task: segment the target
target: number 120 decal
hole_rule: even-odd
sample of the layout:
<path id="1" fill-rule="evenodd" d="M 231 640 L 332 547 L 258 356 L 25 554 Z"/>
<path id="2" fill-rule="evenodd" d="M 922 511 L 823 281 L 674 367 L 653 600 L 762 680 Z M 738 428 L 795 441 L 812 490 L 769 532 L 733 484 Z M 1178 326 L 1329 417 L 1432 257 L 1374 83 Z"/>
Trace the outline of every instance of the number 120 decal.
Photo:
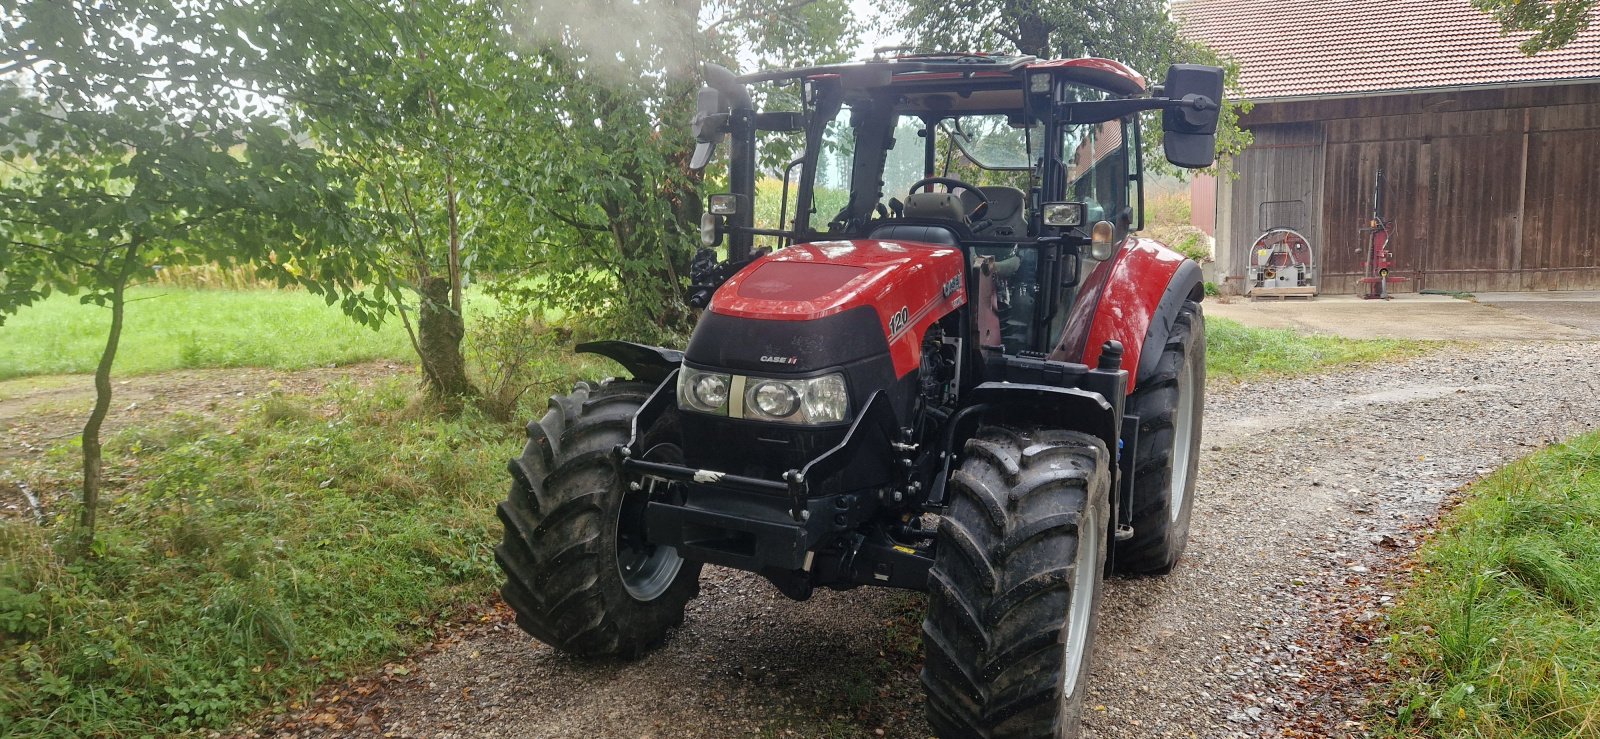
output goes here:
<path id="1" fill-rule="evenodd" d="M 889 333 L 891 337 L 901 332 L 907 325 L 910 319 L 909 312 L 907 307 L 902 307 L 895 314 L 891 316 L 888 322 Z"/>

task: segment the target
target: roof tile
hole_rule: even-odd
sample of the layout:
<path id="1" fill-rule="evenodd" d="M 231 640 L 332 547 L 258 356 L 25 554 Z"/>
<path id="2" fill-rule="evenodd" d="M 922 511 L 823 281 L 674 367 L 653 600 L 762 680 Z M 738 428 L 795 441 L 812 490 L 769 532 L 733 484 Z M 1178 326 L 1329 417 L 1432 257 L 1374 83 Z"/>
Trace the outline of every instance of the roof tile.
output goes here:
<path id="1" fill-rule="evenodd" d="M 1180 0 L 1172 6 L 1187 35 L 1235 59 L 1241 66 L 1240 82 L 1246 96 L 1256 100 L 1284 97 L 1323 96 L 1472 85 L 1488 85 L 1600 78 L 1600 23 L 1594 24 L 1565 48 L 1527 57 L 1517 47 L 1529 34 L 1502 35 L 1496 20 L 1473 7 L 1469 0 Z"/>

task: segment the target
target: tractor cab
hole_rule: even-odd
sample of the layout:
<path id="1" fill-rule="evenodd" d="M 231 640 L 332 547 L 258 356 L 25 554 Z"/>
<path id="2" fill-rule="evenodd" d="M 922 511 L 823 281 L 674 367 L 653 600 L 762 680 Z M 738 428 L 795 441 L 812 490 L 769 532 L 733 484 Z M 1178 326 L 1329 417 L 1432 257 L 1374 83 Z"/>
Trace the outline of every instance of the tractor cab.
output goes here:
<path id="1" fill-rule="evenodd" d="M 1029 57 L 970 54 L 900 56 L 892 60 L 736 76 L 712 66 L 695 121 L 697 166 L 705 166 L 717 141 L 731 133 L 729 193 L 713 196 L 701 230 L 708 249 L 726 241 L 728 260 L 717 275 L 702 269 L 691 302 L 704 308 L 713 286 L 752 257 L 758 244 L 769 248 L 816 241 L 858 239 L 961 248 L 979 272 L 977 320 L 981 343 L 1009 354 L 1054 351 L 1081 281 L 1144 224 L 1140 111 L 1167 108 L 1168 156 L 1181 167 L 1210 165 L 1221 76 L 1202 67 L 1174 66 L 1164 98 L 1153 97 L 1144 77 L 1119 62 L 1101 59 L 1042 61 Z M 799 112 L 755 113 L 746 85 L 771 84 L 766 100 L 799 100 Z M 757 162 L 794 148 L 799 152 L 785 167 L 762 171 Z M 1209 101 L 1209 109 L 1173 107 L 1186 98 Z M 702 253 L 701 267 L 714 265 L 709 253 Z"/>

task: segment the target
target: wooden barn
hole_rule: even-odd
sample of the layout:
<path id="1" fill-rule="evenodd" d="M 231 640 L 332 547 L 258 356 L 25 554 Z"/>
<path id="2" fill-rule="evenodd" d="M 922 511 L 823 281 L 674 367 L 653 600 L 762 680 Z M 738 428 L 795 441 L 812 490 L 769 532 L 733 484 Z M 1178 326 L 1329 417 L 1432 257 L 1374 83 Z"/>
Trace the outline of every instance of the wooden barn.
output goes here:
<path id="1" fill-rule="evenodd" d="M 1377 170 L 1385 171 L 1387 208 L 1403 291 L 1426 289 L 1472 291 L 1600 289 L 1600 23 L 1564 49 L 1527 58 L 1516 48 L 1523 36 L 1502 37 L 1496 23 L 1463 0 L 1190 0 L 1173 6 L 1187 33 L 1239 62 L 1243 89 L 1256 106 L 1241 123 L 1254 134 L 1254 144 L 1231 164 L 1237 177 L 1218 177 L 1215 187 L 1217 279 L 1240 288 L 1252 242 L 1267 229 L 1288 227 L 1302 232 L 1314 246 L 1324 293 L 1352 293 L 1363 270 L 1361 229 L 1368 224 Z"/>

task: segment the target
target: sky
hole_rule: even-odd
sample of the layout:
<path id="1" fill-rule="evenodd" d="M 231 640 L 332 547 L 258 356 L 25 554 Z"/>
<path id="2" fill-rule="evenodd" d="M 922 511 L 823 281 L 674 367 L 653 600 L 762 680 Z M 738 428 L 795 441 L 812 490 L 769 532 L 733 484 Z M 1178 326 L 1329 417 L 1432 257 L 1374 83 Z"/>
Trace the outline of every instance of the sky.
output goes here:
<path id="1" fill-rule="evenodd" d="M 858 59 L 869 58 L 874 47 L 903 43 L 903 37 L 897 34 L 886 34 L 878 30 L 876 21 L 885 8 L 891 8 L 894 0 L 849 0 L 855 19 L 864 26 L 861 41 L 854 58 Z"/>

